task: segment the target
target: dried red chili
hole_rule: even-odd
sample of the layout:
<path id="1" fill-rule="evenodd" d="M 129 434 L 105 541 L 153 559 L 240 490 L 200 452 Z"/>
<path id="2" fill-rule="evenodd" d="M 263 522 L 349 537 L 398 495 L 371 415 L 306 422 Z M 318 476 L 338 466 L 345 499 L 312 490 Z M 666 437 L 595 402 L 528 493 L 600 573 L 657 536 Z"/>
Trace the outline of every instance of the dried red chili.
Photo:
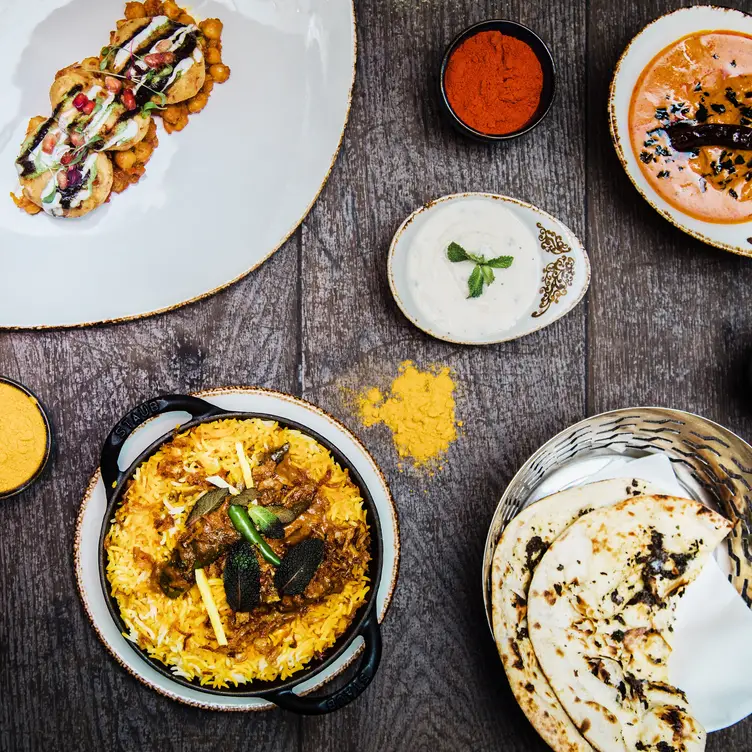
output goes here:
<path id="1" fill-rule="evenodd" d="M 448 101 L 456 116 L 474 130 L 490 135 L 505 135 L 521 129 L 531 120 L 540 102 L 543 85 L 543 71 L 539 60 L 532 48 L 527 43 L 498 31 L 483 31 L 475 34 L 460 44 L 450 56 L 445 73 L 444 85 Z"/>

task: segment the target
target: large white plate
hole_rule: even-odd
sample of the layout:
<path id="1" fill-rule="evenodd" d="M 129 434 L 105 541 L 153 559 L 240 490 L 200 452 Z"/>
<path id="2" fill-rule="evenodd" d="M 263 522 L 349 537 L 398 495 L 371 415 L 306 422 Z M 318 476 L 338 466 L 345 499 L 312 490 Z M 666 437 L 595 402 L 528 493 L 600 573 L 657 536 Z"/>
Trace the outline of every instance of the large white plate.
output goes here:
<path id="1" fill-rule="evenodd" d="M 181 132 L 168 135 L 160 129 L 160 145 L 148 165 L 146 178 L 83 219 L 61 220 L 42 215 L 31 217 L 16 208 L 7 194 L 18 186 L 14 163 L 29 117 L 50 112 L 48 92 L 57 69 L 95 53 L 108 42 L 109 32 L 123 13 L 124 0 L 0 0 L 0 266 L 0 327 L 70 326 L 132 318 L 168 309 L 207 295 L 237 280 L 272 254 L 302 221 L 323 187 L 333 164 L 347 120 L 355 68 L 355 26 L 352 0 L 200 0 L 189 7 L 198 19 L 216 16 L 224 20 L 223 57 L 233 72 L 228 82 L 216 87 L 206 108 Z"/>
<path id="2" fill-rule="evenodd" d="M 657 54 L 676 40 L 693 33 L 706 30 L 729 30 L 752 34 L 752 17 L 736 10 L 710 6 L 696 6 L 678 10 L 656 19 L 635 36 L 618 61 L 611 84 L 609 100 L 609 113 L 611 134 L 618 157 L 633 184 L 646 201 L 667 220 L 688 234 L 706 243 L 742 255 L 752 256 L 752 221 L 734 224 L 718 224 L 690 217 L 667 203 L 650 185 L 640 169 L 629 135 L 629 112 L 632 94 L 637 81 L 643 70 Z"/>
<path id="3" fill-rule="evenodd" d="M 74 547 L 74 566 L 79 593 L 88 617 L 100 639 L 119 664 L 140 681 L 160 693 L 180 702 L 205 709 L 233 711 L 256 711 L 274 708 L 273 704 L 259 698 L 236 698 L 204 693 L 170 680 L 142 659 L 120 632 L 108 609 L 99 578 L 99 537 L 107 502 L 99 470 L 91 478 L 79 512 Z M 376 604 L 379 611 L 379 621 L 383 621 L 392 598 L 398 575 L 400 548 L 397 512 L 385 479 L 373 459 L 357 438 L 335 419 L 311 404 L 282 393 L 249 387 L 229 387 L 195 394 L 226 410 L 270 414 L 305 425 L 327 439 L 343 453 L 357 470 L 370 491 L 381 522 L 383 550 L 381 578 Z M 173 412 L 161 415 L 142 424 L 126 441 L 120 459 L 120 467 L 125 470 L 142 451 L 176 425 L 190 419 L 189 414 Z M 323 672 L 295 688 L 299 694 L 315 690 L 343 671 L 354 659 L 363 646 L 359 636 L 345 653 Z"/>

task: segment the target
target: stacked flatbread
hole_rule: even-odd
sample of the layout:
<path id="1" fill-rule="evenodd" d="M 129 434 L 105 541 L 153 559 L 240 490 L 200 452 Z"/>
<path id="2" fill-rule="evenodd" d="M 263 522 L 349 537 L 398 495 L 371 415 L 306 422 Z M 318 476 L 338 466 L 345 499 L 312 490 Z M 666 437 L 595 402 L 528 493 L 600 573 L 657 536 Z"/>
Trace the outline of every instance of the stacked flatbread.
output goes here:
<path id="1" fill-rule="evenodd" d="M 646 482 L 631 478 L 600 482 L 556 494 L 528 507 L 509 523 L 497 547 L 492 568 L 493 619 L 496 642 L 514 694 L 532 724 L 556 752 L 699 752 L 705 748 L 705 731 L 695 719 L 683 693 L 669 683 L 667 666 L 676 605 L 687 585 L 694 580 L 713 550 L 731 530 L 729 521 L 695 501 L 659 495 Z"/>

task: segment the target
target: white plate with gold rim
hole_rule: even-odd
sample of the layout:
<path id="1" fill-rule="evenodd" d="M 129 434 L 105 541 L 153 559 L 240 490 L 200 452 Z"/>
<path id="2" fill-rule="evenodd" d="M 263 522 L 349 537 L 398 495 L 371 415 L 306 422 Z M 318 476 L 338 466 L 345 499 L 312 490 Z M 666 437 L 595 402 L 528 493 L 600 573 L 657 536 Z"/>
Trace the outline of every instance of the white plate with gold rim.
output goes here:
<path id="1" fill-rule="evenodd" d="M 257 697 L 245 697 L 207 693 L 169 679 L 146 662 L 122 635 L 107 606 L 99 574 L 99 537 L 108 503 L 99 470 L 90 479 L 79 511 L 74 544 L 74 569 L 79 592 L 86 613 L 99 638 L 116 661 L 138 680 L 161 694 L 183 703 L 205 709 L 232 711 L 259 711 L 274 708 L 272 703 Z M 376 597 L 379 621 L 383 621 L 392 599 L 399 569 L 400 545 L 397 511 L 384 476 L 366 449 L 354 435 L 335 419 L 314 405 L 286 394 L 254 387 L 226 387 L 194 394 L 225 410 L 273 415 L 306 426 L 337 447 L 357 471 L 370 492 L 381 522 L 383 553 L 380 585 Z M 119 461 L 120 469 L 126 468 L 153 442 L 190 417 L 187 413 L 170 412 L 149 419 L 136 428 L 123 446 Z M 299 694 L 315 691 L 341 673 L 356 657 L 362 648 L 362 638 L 358 636 L 340 658 L 322 671 L 296 687 Z"/>
<path id="2" fill-rule="evenodd" d="M 643 71 L 653 58 L 673 42 L 693 33 L 704 31 L 734 31 L 752 35 L 752 16 L 734 9 L 711 6 L 696 6 L 677 10 L 660 17 L 649 24 L 632 39 L 617 63 L 611 83 L 609 99 L 609 116 L 612 139 L 619 159 L 632 183 L 645 200 L 667 220 L 688 234 L 708 244 L 742 255 L 752 256 L 752 221 L 730 224 L 715 223 L 692 217 L 671 205 L 654 190 L 641 170 L 630 140 L 629 115 L 633 91 Z"/>
<path id="3" fill-rule="evenodd" d="M 477 192 L 446 195 L 428 203 L 410 214 L 395 233 L 390 246 L 387 265 L 390 288 L 399 308 L 414 325 L 433 337 L 458 344 L 479 345 L 493 344 L 516 339 L 548 326 L 572 310 L 583 298 L 590 283 L 590 264 L 586 251 L 574 233 L 558 219 L 531 204 L 506 196 Z M 515 256 L 510 269 L 495 269 L 494 281 L 484 287 L 484 293 L 473 300 L 467 299 L 467 280 L 473 269 L 472 263 L 450 264 L 446 258 L 448 243 L 466 238 L 467 252 L 478 253 L 495 248 L 499 252 L 499 232 L 513 223 L 516 237 L 522 242 L 509 251 Z M 426 262 L 440 270 L 442 284 L 448 281 L 447 296 L 428 302 L 418 280 L 419 269 L 427 269 Z M 503 305 L 507 319 L 494 319 L 495 308 L 482 297 L 490 290 Z M 461 324 L 464 309 L 483 328 L 470 332 Z M 427 258 L 420 247 L 429 248 L 433 256 Z M 488 222 L 482 229 L 475 222 Z M 523 254 L 525 266 L 519 269 Z"/>
<path id="4" fill-rule="evenodd" d="M 278 3 L 261 0 L 200 0 L 187 4 L 197 20 L 217 16 L 223 21 L 223 58 L 233 71 L 228 82 L 216 87 L 205 109 L 181 132 L 168 135 L 160 128 L 160 144 L 147 167 L 146 176 L 137 184 L 81 219 L 56 219 L 46 215 L 29 216 L 17 208 L 7 195 L 19 185 L 14 164 L 30 117 L 49 112 L 48 90 L 58 69 L 99 52 L 124 10 L 124 0 L 0 0 L 0 252 L 0 327 L 62 327 L 135 318 L 182 305 L 223 288 L 259 265 L 289 237 L 312 207 L 330 173 L 348 118 L 357 54 L 353 0 L 288 0 Z"/>

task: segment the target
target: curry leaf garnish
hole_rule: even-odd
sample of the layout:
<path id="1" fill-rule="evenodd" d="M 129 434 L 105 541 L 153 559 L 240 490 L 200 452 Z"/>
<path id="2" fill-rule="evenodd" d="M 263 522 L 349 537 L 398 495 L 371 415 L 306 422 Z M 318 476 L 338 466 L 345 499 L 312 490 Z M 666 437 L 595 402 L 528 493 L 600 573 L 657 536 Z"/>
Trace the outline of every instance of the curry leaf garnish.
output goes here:
<path id="1" fill-rule="evenodd" d="M 513 256 L 500 256 L 488 260 L 482 255 L 469 253 L 461 246 L 455 242 L 451 242 L 447 248 L 447 258 L 452 262 L 472 261 L 475 265 L 468 280 L 469 298 L 476 298 L 482 294 L 484 285 L 489 285 L 495 281 L 495 275 L 493 269 L 505 269 L 511 267 L 513 260 Z"/>

